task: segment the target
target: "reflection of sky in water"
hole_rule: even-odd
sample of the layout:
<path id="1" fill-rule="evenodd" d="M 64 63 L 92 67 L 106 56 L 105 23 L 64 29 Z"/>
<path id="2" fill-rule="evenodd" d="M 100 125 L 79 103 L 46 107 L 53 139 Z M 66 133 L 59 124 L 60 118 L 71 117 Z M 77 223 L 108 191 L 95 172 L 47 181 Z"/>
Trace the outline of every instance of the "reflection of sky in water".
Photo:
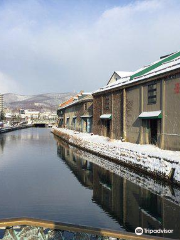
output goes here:
<path id="1" fill-rule="evenodd" d="M 57 145 L 49 129 L 40 129 L 35 128 L 12 132 L 2 135 L 5 140 L 3 151 L 0 156 L 0 190 L 1 194 L 0 201 L 0 217 L 2 218 L 26 216 L 73 223 L 78 224 L 111 228 L 116 229 L 120 228 L 118 223 L 112 219 L 96 204 L 92 202 L 93 191 L 83 187 L 65 164 L 57 155 Z"/>

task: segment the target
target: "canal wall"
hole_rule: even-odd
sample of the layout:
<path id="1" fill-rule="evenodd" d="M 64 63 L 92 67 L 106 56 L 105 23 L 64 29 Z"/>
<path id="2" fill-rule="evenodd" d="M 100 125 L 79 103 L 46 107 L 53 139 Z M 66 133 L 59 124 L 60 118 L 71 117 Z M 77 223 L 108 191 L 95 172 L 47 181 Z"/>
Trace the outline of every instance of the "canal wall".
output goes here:
<path id="1" fill-rule="evenodd" d="M 52 133 L 71 144 L 89 152 L 106 158 L 107 159 L 123 165 L 127 166 L 155 177 L 163 179 L 167 181 L 176 183 L 176 184 L 180 185 L 180 152 L 174 151 L 163 150 L 151 145 L 145 145 L 135 144 L 124 142 L 119 141 L 121 140 L 114 140 L 101 136 L 85 133 L 80 133 L 75 131 L 62 128 L 52 127 Z"/>
<path id="2" fill-rule="evenodd" d="M 24 126 L 14 126 L 10 127 L 0 128 L 0 134 L 10 132 L 12 131 L 24 129 L 32 127 L 34 125 L 28 125 Z"/>
<path id="3" fill-rule="evenodd" d="M 144 174 L 138 174 L 137 171 L 129 170 L 127 167 L 120 165 L 101 157 L 96 155 L 80 149 L 80 148 L 70 145 L 66 142 L 56 137 L 58 142 L 58 146 L 62 147 L 67 150 L 63 151 L 63 154 L 65 154 L 65 159 L 68 158 L 72 157 L 72 162 L 74 158 L 74 155 L 76 160 L 78 159 L 82 159 L 82 162 L 86 161 L 90 163 L 92 163 L 112 173 L 117 175 L 122 178 L 133 183 L 137 186 L 141 188 L 145 189 L 151 192 L 152 193 L 164 198 L 173 203 L 173 204 L 180 205 L 180 188 L 176 186 L 172 186 L 172 184 L 165 183 L 164 181 L 160 180 L 154 179 L 151 177 Z M 83 167 L 83 170 L 81 169 L 82 172 L 84 169 Z M 70 155 L 69 153 L 70 150 Z"/>

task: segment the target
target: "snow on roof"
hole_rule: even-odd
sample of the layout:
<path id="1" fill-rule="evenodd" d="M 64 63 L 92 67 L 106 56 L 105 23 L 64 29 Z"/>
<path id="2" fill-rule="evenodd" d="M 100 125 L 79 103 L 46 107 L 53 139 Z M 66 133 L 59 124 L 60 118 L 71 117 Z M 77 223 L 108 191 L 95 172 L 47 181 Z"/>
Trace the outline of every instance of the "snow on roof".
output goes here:
<path id="1" fill-rule="evenodd" d="M 119 87 L 127 85 L 142 80 L 162 74 L 173 70 L 180 69 L 180 52 L 176 52 L 176 53 L 169 56 L 165 58 L 148 65 L 148 67 L 144 67 L 136 71 L 130 76 L 123 77 L 115 82 L 109 84 L 99 89 L 92 93 L 99 93 L 104 91 L 113 89 Z"/>
<path id="2" fill-rule="evenodd" d="M 135 73 L 133 72 L 119 71 L 114 71 L 112 75 L 107 84 L 107 85 L 111 85 L 109 84 L 115 83 L 115 81 L 111 82 L 114 75 L 115 74 L 117 74 L 119 77 L 119 79 L 116 79 L 116 82 L 121 79 L 125 77 L 128 77 L 132 75 L 133 74 Z"/>
<path id="3" fill-rule="evenodd" d="M 130 76 L 134 73 L 133 72 L 119 71 L 115 71 L 116 75 L 117 74 L 122 78 L 123 77 Z"/>
<path id="4" fill-rule="evenodd" d="M 112 89 L 123 85 L 127 84 L 130 79 L 130 77 L 126 77 L 122 78 L 118 80 L 115 82 L 109 84 L 99 89 L 92 93 L 97 93 Z"/>
<path id="5" fill-rule="evenodd" d="M 75 100 L 69 104 L 66 105 L 61 107 L 61 106 L 57 109 L 60 110 L 61 110 L 71 106 L 82 102 L 89 101 L 91 100 L 92 102 L 93 98 L 91 94 L 90 95 L 86 95 L 81 98 L 78 100 L 79 99 Z"/>
<path id="6" fill-rule="evenodd" d="M 110 114 L 104 114 L 99 117 L 102 119 L 111 119 L 112 117 L 112 115 Z"/>
<path id="7" fill-rule="evenodd" d="M 145 68 L 137 72 L 132 75 L 131 76 L 131 80 L 135 78 L 136 77 L 142 76 L 143 75 L 161 66 L 162 65 L 174 60 L 175 59 L 180 57 L 180 51 L 178 52 L 173 53 L 169 55 L 168 55 L 162 59 L 160 57 L 160 60 L 156 61 L 149 65 L 145 67 L 143 67 Z"/>
<path id="8" fill-rule="evenodd" d="M 59 107 L 63 107 L 73 102 L 74 98 L 75 97 L 71 97 L 71 98 L 60 104 Z"/>
<path id="9" fill-rule="evenodd" d="M 86 92 L 82 93 L 82 95 L 91 95 L 93 93 L 89 92 Z"/>
<path id="10" fill-rule="evenodd" d="M 157 117 L 161 114 L 161 110 L 157 111 L 145 112 L 142 112 L 139 116 L 140 118 L 153 117 Z"/>
<path id="11" fill-rule="evenodd" d="M 81 118 L 91 118 L 93 116 L 91 115 L 82 115 Z"/>
<path id="12" fill-rule="evenodd" d="M 133 79 L 137 79 L 140 80 L 152 77 L 160 74 L 174 70 L 180 68 L 180 57 L 177 58 L 171 61 L 164 63 L 160 66 L 154 69 L 143 75 L 139 77 Z"/>

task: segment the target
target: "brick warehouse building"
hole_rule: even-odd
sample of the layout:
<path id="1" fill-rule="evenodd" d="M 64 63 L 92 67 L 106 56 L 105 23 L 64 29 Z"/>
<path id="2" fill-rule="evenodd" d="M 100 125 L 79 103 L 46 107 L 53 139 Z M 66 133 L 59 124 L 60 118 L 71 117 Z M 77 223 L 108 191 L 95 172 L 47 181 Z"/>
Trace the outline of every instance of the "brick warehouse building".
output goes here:
<path id="1" fill-rule="evenodd" d="M 59 120 L 58 125 L 58 127 L 61 127 L 82 132 L 86 132 L 90 133 L 92 131 L 93 103 L 93 98 L 91 94 L 87 93 L 80 92 L 78 95 L 61 104 L 57 112 Z"/>
<path id="2" fill-rule="evenodd" d="M 107 136 L 113 139 L 123 139 L 128 142 L 144 144 L 154 144 L 163 149 L 180 150 L 180 69 L 180 52 L 177 52 L 160 58 L 160 60 L 145 67 L 133 73 L 114 72 L 114 73 L 106 86 L 93 93 L 93 133 L 100 135 Z"/>

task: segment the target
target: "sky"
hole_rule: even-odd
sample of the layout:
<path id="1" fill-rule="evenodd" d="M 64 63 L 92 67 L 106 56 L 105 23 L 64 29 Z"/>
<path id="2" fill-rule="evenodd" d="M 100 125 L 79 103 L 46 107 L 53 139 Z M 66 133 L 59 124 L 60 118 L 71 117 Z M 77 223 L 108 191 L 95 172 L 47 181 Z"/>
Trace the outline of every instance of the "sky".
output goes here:
<path id="1" fill-rule="evenodd" d="M 71 92 L 77 92 L 81 90 L 88 92 L 93 91 L 101 87 L 106 85 L 110 77 L 114 71 L 134 71 L 154 61 L 158 60 L 160 56 L 180 50 L 180 0 L 142 0 L 138 1 L 128 0 L 0 0 L 0 92 L 3 93 L 11 92 L 21 94 L 29 94 Z"/>

